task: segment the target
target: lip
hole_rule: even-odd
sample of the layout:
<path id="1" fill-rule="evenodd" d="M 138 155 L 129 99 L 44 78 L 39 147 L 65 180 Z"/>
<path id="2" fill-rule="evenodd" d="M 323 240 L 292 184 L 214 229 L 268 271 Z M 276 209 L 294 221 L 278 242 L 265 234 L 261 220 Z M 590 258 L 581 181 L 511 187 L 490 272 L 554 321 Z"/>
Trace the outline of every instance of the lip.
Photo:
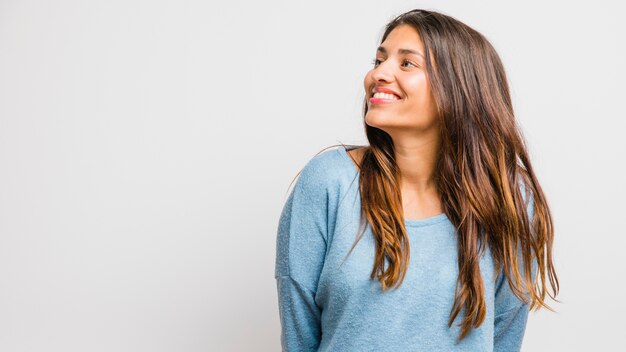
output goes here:
<path id="1" fill-rule="evenodd" d="M 381 87 L 375 87 L 372 91 L 372 95 L 369 99 L 370 104 L 392 104 L 398 102 L 402 99 L 399 94 L 392 90 L 387 88 Z M 374 93 L 376 93 L 379 92 L 395 95 L 399 99 L 391 99 L 375 98 L 373 97 Z"/>
<path id="2" fill-rule="evenodd" d="M 401 100 L 391 99 L 376 98 L 373 97 L 369 99 L 369 102 L 372 104 L 393 104 L 398 102 Z"/>

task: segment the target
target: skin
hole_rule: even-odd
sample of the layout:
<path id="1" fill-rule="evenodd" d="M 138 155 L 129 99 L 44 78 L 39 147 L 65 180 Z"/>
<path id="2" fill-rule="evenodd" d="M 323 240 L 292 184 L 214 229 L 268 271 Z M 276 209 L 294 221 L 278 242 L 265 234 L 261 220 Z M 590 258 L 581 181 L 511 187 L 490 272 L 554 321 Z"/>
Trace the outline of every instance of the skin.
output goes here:
<path id="1" fill-rule="evenodd" d="M 376 52 L 376 61 L 373 68 L 364 77 L 364 87 L 368 104 L 368 111 L 365 117 L 366 124 L 380 129 L 388 133 L 394 142 L 395 150 L 395 159 L 401 171 L 401 191 L 405 219 L 420 219 L 434 216 L 443 213 L 440 200 L 433 177 L 433 173 L 436 162 L 436 154 L 440 146 L 439 121 L 425 66 L 423 43 L 417 31 L 408 25 L 400 25 L 393 30 L 381 45 L 385 50 Z M 401 99 L 392 103 L 384 104 L 373 104 L 368 100 L 373 96 L 372 89 L 377 86 L 391 89 L 400 95 Z M 363 147 L 348 152 L 358 162 L 362 156 Z M 420 54 L 398 53 L 400 48 L 415 50 Z"/>

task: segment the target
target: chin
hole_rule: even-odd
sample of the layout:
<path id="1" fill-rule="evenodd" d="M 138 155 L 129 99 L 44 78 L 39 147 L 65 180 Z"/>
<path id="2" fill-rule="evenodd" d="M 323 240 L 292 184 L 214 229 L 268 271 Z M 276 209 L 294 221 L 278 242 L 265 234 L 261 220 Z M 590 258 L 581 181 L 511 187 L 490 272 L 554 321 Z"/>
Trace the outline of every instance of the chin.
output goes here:
<path id="1" fill-rule="evenodd" d="M 397 126 L 394 122 L 398 122 L 395 118 L 391 118 L 380 114 L 370 114 L 369 111 L 365 118 L 365 123 L 370 126 L 384 130 L 387 128 Z"/>

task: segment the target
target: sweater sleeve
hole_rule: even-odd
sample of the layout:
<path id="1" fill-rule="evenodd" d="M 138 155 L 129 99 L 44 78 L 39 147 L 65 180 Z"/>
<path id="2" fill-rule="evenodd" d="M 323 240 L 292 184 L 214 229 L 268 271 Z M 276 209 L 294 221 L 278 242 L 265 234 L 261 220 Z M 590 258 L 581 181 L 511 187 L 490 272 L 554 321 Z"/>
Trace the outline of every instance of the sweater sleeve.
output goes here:
<path id="1" fill-rule="evenodd" d="M 277 231 L 275 275 L 278 293 L 279 313 L 281 325 L 281 343 L 283 351 L 317 351 L 321 338 L 321 309 L 315 299 L 319 277 L 322 270 L 326 252 L 327 232 L 328 192 L 324 179 L 324 171 L 313 158 L 302 171 L 282 210 Z"/>
<path id="2" fill-rule="evenodd" d="M 504 274 L 502 268 L 496 280 L 495 301 L 494 334 L 494 352 L 509 352 L 520 351 L 526 327 L 529 310 L 529 305 L 521 301 L 512 291 Z M 534 213 L 532 193 L 530 199 L 527 205 L 527 212 L 532 225 Z M 534 259 L 531 264 L 531 276 L 534 281 L 537 270 L 537 264 Z M 518 258 L 521 258 L 521 247 L 518 247 Z M 520 274 L 524 275 L 524 269 L 520 268 Z"/>

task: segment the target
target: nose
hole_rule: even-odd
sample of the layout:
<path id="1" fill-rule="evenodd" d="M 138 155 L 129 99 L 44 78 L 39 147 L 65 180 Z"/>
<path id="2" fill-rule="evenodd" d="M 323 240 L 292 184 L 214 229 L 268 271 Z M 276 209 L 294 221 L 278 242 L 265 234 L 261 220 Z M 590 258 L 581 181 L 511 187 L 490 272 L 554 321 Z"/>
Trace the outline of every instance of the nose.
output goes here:
<path id="1" fill-rule="evenodd" d="M 389 82 L 392 80 L 393 74 L 386 64 L 388 62 L 392 60 L 385 60 L 372 70 L 372 79 L 375 81 L 382 81 Z"/>

